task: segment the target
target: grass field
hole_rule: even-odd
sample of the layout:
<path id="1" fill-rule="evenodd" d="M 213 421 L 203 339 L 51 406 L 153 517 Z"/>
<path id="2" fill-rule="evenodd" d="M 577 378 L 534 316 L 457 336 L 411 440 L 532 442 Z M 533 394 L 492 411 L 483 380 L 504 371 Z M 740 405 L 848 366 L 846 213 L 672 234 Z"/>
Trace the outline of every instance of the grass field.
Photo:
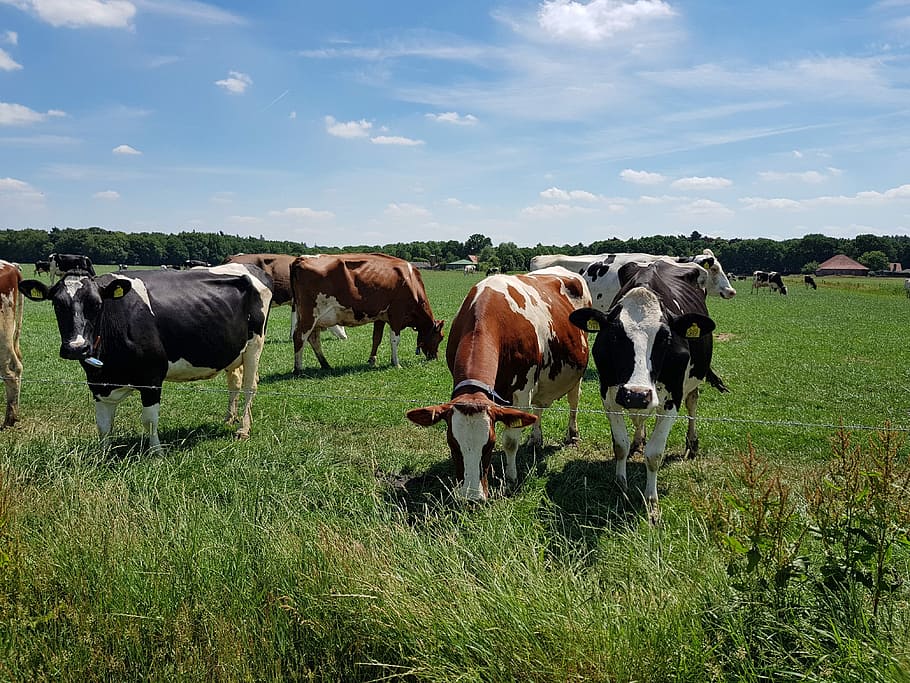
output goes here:
<path id="1" fill-rule="evenodd" d="M 579 447 L 560 447 L 568 413 L 564 400 L 543 414 L 544 451 L 519 450 L 520 486 L 479 506 L 457 506 L 448 495 L 451 473 L 443 428 L 417 428 L 403 417 L 408 408 L 447 401 L 452 385 L 443 357 L 431 363 L 412 355 L 416 334 L 402 333 L 402 369 L 390 368 L 387 339 L 375 370 L 366 366 L 372 326 L 349 329 L 346 342 L 326 336 L 322 345 L 333 370 L 323 372 L 307 349 L 304 377 L 293 377 L 288 307 L 276 309 L 271 316 L 250 440 L 238 442 L 221 422 L 226 400 L 224 380 L 165 385 L 159 429 L 165 453 L 155 457 L 143 451 L 137 395 L 119 408 L 111 453 L 99 450 L 90 395 L 78 364 L 58 359 L 59 338 L 51 306 L 25 302 L 21 424 L 0 434 L 0 680 L 327 680 L 512 681 L 905 680 L 910 676 L 910 581 L 893 587 L 876 621 L 863 591 L 813 592 L 807 580 L 793 594 L 758 585 L 743 591 L 728 574 L 728 556 L 713 541 L 705 510 L 715 492 L 736 489 L 741 460 L 752 448 L 798 494 L 830 463 L 837 425 L 848 425 L 860 445 L 889 421 L 899 437 L 910 428 L 906 339 L 910 309 L 901 280 L 821 278 L 815 292 L 793 277 L 787 297 L 739 285 L 737 298 L 707 302 L 717 324 L 714 367 L 732 391 L 723 395 L 705 387 L 699 404 L 701 455 L 682 461 L 684 424 L 674 427 L 658 482 L 663 520 L 652 527 L 635 493 L 627 500 L 613 487 L 609 429 L 601 409 L 593 363 L 583 384 Z M 429 271 L 423 275 L 436 317 L 450 321 L 476 277 Z M 894 518 L 900 539 L 885 559 L 904 578 L 910 561 L 904 517 Z M 645 484 L 640 457 L 629 464 L 631 488 Z M 901 468 L 906 469 L 907 443 L 897 448 Z M 850 592 L 852 612 L 834 597 Z M 807 505 L 800 501 L 793 516 L 803 518 Z M 768 606 L 764 594 L 788 599 Z"/>

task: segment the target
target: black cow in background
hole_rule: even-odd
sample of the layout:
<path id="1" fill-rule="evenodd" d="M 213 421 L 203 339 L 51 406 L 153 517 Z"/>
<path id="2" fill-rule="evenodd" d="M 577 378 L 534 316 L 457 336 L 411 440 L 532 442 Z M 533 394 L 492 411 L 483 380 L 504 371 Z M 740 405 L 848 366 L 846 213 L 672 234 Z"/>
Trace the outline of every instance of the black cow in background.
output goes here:
<path id="1" fill-rule="evenodd" d="M 783 295 L 787 295 L 787 288 L 782 279 L 780 273 L 776 271 L 766 272 L 758 270 L 753 272 L 752 292 L 763 287 L 768 287 L 770 292 L 778 292 Z"/>
<path id="2" fill-rule="evenodd" d="M 810 275 L 804 275 L 804 283 L 807 288 L 810 287 L 814 290 L 817 290 L 817 284 L 814 278 Z"/>
<path id="3" fill-rule="evenodd" d="M 55 280 L 67 273 L 73 271 L 80 271 L 88 274 L 94 277 L 96 274 L 91 260 L 88 256 L 76 254 L 59 254 L 55 253 L 50 255 L 48 260 L 49 266 L 48 270 L 50 279 Z"/>
<path id="4" fill-rule="evenodd" d="M 49 273 L 49 269 L 50 263 L 46 260 L 39 260 L 35 262 L 34 268 L 34 272 L 35 276 L 38 276 L 42 273 Z"/>

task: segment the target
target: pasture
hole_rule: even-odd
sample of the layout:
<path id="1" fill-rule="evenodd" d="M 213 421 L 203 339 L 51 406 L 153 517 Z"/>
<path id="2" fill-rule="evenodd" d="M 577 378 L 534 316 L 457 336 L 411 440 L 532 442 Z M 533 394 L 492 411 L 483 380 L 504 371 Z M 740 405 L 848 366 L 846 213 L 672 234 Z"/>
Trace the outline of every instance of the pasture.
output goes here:
<path id="1" fill-rule="evenodd" d="M 114 448 L 105 454 L 98 445 L 91 399 L 79 364 L 58 359 L 59 338 L 51 306 L 26 301 L 22 338 L 24 361 L 20 424 L 0 434 L 0 680 L 328 680 L 511 681 L 904 680 L 910 675 L 910 581 L 895 586 L 877 623 L 847 617 L 842 603 L 820 599 L 811 605 L 761 604 L 761 590 L 739 591 L 728 574 L 728 557 L 713 543 L 705 506 L 717 492 L 743 490 L 737 473 L 751 448 L 798 494 L 830 460 L 838 424 L 846 425 L 861 445 L 883 424 L 910 430 L 910 381 L 906 345 L 910 308 L 901 280 L 820 278 L 817 292 L 793 277 L 787 296 L 749 291 L 750 282 L 736 282 L 738 297 L 707 302 L 717 326 L 713 366 L 732 393 L 702 387 L 699 415 L 701 455 L 682 461 L 685 425 L 674 426 L 659 479 L 662 520 L 651 527 L 636 491 L 645 481 L 640 455 L 629 462 L 630 498 L 614 488 L 610 437 L 591 363 L 583 387 L 579 447 L 561 447 L 568 412 L 564 399 L 543 414 L 543 452 L 519 449 L 519 486 L 482 505 L 459 506 L 447 495 L 452 474 L 443 427 L 424 429 L 407 422 L 405 410 L 448 400 L 452 385 L 443 354 L 432 363 L 413 355 L 416 333 L 402 333 L 401 369 L 390 368 L 387 332 L 375 370 L 367 366 L 372 326 L 348 329 L 349 340 L 322 339 L 332 370 L 320 370 L 311 349 L 304 350 L 304 376 L 294 377 L 288 306 L 272 310 L 249 441 L 235 441 L 221 421 L 226 401 L 224 380 L 164 385 L 159 430 L 165 453 L 153 457 L 142 450 L 138 395 L 123 402 L 114 425 Z M 475 277 L 456 272 L 423 273 L 435 317 L 450 322 Z M 904 578 L 910 562 L 906 530 L 887 559 Z M 907 442 L 896 448 L 901 468 L 906 470 Z"/>

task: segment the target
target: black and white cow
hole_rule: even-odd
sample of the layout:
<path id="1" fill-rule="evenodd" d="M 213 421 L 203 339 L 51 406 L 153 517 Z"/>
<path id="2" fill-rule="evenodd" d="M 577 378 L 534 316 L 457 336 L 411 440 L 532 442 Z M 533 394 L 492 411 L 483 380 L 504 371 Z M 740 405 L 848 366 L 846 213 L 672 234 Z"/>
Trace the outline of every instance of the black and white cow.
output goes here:
<path id="1" fill-rule="evenodd" d="M 95 273 L 91 259 L 87 256 L 76 254 L 60 254 L 54 253 L 49 255 L 48 262 L 48 271 L 51 282 L 71 271 L 83 271 L 94 277 Z"/>
<path id="2" fill-rule="evenodd" d="M 50 263 L 46 260 L 36 260 L 34 267 L 34 273 L 36 277 L 43 273 L 49 273 L 49 269 Z"/>
<path id="3" fill-rule="evenodd" d="M 686 257 L 661 256 L 641 253 L 619 253 L 613 254 L 573 256 L 556 255 L 539 255 L 531 259 L 530 268 L 533 272 L 541 268 L 559 265 L 583 276 L 587 282 L 593 301 L 593 306 L 605 312 L 609 309 L 612 302 L 622 285 L 619 275 L 623 266 L 630 262 L 645 265 L 658 261 L 676 264 L 691 269 L 698 273 L 698 282 L 708 295 L 729 299 L 736 295 L 736 291 L 731 284 L 719 261 L 710 249 L 705 249 L 701 255 Z"/>
<path id="4" fill-rule="evenodd" d="M 626 489 L 626 464 L 632 445 L 623 414 L 629 412 L 637 434 L 644 434 L 643 424 L 652 414 L 656 415 L 656 423 L 643 451 L 647 469 L 645 500 L 654 511 L 658 501 L 656 479 L 670 430 L 683 402 L 690 419 L 686 439 L 686 448 L 689 455 L 697 454 L 698 440 L 695 419 L 699 387 L 706 379 L 722 391 L 727 391 L 721 380 L 711 370 L 714 322 L 708 315 L 704 291 L 699 285 L 697 271 L 660 261 L 644 266 L 637 263 L 625 264 L 619 278 L 625 283 L 607 313 L 595 308 L 581 309 L 570 314 L 570 322 L 585 330 L 598 332 L 591 351 L 599 376 L 602 401 L 610 423 L 618 484 Z"/>
<path id="5" fill-rule="evenodd" d="M 172 273 L 149 270 L 126 274 L 108 274 L 95 278 L 83 272 L 70 272 L 50 288 L 37 279 L 20 282 L 19 291 L 34 301 L 52 300 L 61 337 L 60 357 L 81 362 L 95 401 L 96 425 L 106 446 L 118 404 L 134 390 L 139 390 L 142 403 L 141 421 L 149 430 L 149 447 L 154 451 L 161 450 L 157 429 L 163 381 L 207 380 L 223 370 L 227 375 L 229 393 L 227 422 L 236 422 L 239 391 L 244 392 L 244 404 L 237 436 L 245 439 L 250 432 L 252 403 L 258 380 L 258 365 L 263 346 L 271 298 L 270 279 L 257 267 L 234 264 Z"/>
<path id="6" fill-rule="evenodd" d="M 817 284 L 815 280 L 812 276 L 807 274 L 808 275 L 804 275 L 804 283 L 807 288 L 810 287 L 814 290 L 817 290 Z"/>
<path id="7" fill-rule="evenodd" d="M 780 273 L 776 271 L 767 272 L 758 270 L 753 272 L 752 292 L 763 287 L 768 287 L 770 292 L 778 292 L 783 295 L 787 295 L 787 287 L 783 282 Z"/>

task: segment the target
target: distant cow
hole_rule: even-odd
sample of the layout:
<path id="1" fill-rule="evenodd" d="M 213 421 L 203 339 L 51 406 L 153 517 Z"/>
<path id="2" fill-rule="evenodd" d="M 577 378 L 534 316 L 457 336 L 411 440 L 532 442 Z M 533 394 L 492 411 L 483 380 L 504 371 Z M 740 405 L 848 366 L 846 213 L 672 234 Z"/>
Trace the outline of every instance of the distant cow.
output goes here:
<path id="1" fill-rule="evenodd" d="M 207 380 L 223 370 L 227 375 L 229 394 L 227 420 L 233 423 L 237 418 L 238 393 L 243 390 L 244 402 L 237 437 L 248 438 L 251 424 L 251 407 L 258 380 L 258 364 L 263 345 L 271 295 L 269 278 L 257 267 L 234 264 L 165 274 L 159 270 L 137 271 L 129 275 L 107 274 L 97 278 L 78 272 L 70 273 L 50 288 L 38 280 L 23 281 L 18 288 L 29 298 L 36 301 L 52 300 L 61 338 L 60 357 L 81 362 L 94 398 L 96 423 L 103 443 L 107 445 L 118 403 L 135 390 L 139 390 L 142 404 L 141 422 L 149 431 L 149 447 L 154 451 L 161 450 L 157 429 L 163 381 Z"/>
<path id="2" fill-rule="evenodd" d="M 385 323 L 390 326 L 391 360 L 393 366 L 399 367 L 398 348 L 401 330 L 409 326 L 417 330 L 417 354 L 423 352 L 428 359 L 435 359 L 443 336 L 443 322 L 434 319 L 419 270 L 401 259 L 383 254 L 352 254 L 301 256 L 295 259 L 290 268 L 291 290 L 299 321 L 294 333 L 294 372 L 300 373 L 304 342 L 308 340 L 322 368 L 330 367 L 322 352 L 319 332 L 334 325 L 357 326 L 373 322 L 373 337 L 369 365 L 375 365 L 377 352 L 382 339 Z"/>
<path id="3" fill-rule="evenodd" d="M 643 452 L 647 470 L 645 498 L 653 513 L 658 503 L 656 479 L 670 430 L 683 402 L 689 416 L 686 447 L 688 455 L 697 454 L 698 442 L 695 420 L 699 386 L 706 379 L 723 392 L 727 389 L 710 368 L 712 358 L 714 321 L 708 317 L 704 291 L 699 285 L 696 271 L 659 261 L 646 266 L 636 263 L 627 263 L 619 274 L 624 284 L 607 314 L 596 308 L 585 308 L 570 314 L 570 321 L 582 329 L 596 332 L 592 355 L 599 374 L 601 397 L 610 423 L 616 467 L 616 479 L 621 488 L 626 489 L 626 462 L 632 446 L 623 413 L 629 412 L 637 433 L 643 433 L 643 422 L 655 413 L 657 422 Z"/>
<path id="4" fill-rule="evenodd" d="M 905 280 L 904 285 L 905 291 L 908 298 L 910 298 L 910 278 L 909 278 Z"/>
<path id="5" fill-rule="evenodd" d="M 516 456 L 523 428 L 534 424 L 531 443 L 542 444 L 542 434 L 539 419 L 544 408 L 566 395 L 570 408 L 567 441 L 573 442 L 578 439 L 577 414 L 581 383 L 588 361 L 587 335 L 569 323 L 569 315 L 578 309 L 590 306 L 591 300 L 584 279 L 558 266 L 523 275 L 497 275 L 485 278 L 470 290 L 452 324 L 445 355 L 454 382 L 451 400 L 444 404 L 408 410 L 407 417 L 416 424 L 429 427 L 443 419 L 447 425 L 447 438 L 462 496 L 472 500 L 483 500 L 489 496 L 488 479 L 497 421 L 503 425 L 503 446 L 506 456 L 505 478 L 513 484 L 517 479 Z"/>
<path id="6" fill-rule="evenodd" d="M 787 295 L 787 288 L 783 282 L 780 273 L 776 271 L 766 272 L 758 270 L 753 272 L 752 292 L 763 287 L 768 287 L 770 292 L 778 292 L 783 295 Z"/>
<path id="7" fill-rule="evenodd" d="M 34 269 L 34 274 L 36 277 L 43 273 L 50 273 L 49 269 L 50 265 L 49 261 L 45 260 L 39 260 L 35 262 Z"/>
<path id="8" fill-rule="evenodd" d="M 85 272 L 94 277 L 95 273 L 91 259 L 87 256 L 76 254 L 57 254 L 55 253 L 50 255 L 48 261 L 49 265 L 48 268 L 49 276 L 52 281 L 61 277 L 66 273 L 72 271 L 80 271 Z"/>
<path id="9" fill-rule="evenodd" d="M 120 263 L 122 264 L 118 264 L 118 269 L 119 271 L 123 271 L 128 270 L 128 264 L 124 264 Z"/>
<path id="10" fill-rule="evenodd" d="M 472 274 L 476 272 L 476 265 L 465 265 L 463 270 L 464 274 L 465 275 Z"/>
<path id="11" fill-rule="evenodd" d="M 810 287 L 814 290 L 817 290 L 817 284 L 814 278 L 810 275 L 804 275 L 804 283 L 807 288 Z"/>
<path id="12" fill-rule="evenodd" d="M 500 272 L 500 268 L 495 266 L 488 268 L 485 273 L 485 276 L 489 277 L 491 275 L 499 274 Z"/>
<path id="13" fill-rule="evenodd" d="M 291 305 L 291 324 L 290 335 L 292 339 L 297 320 L 296 310 L 293 304 L 290 282 L 290 266 L 297 257 L 284 254 L 258 253 L 260 254 L 237 254 L 226 257 L 223 263 L 243 263 L 256 265 L 272 278 L 273 286 L 272 306 L 281 306 L 287 304 Z M 343 326 L 335 325 L 329 328 L 333 335 L 340 339 L 346 339 L 347 336 Z"/>
<path id="14" fill-rule="evenodd" d="M 0 260 L 0 372 L 2 372 L 6 398 L 6 409 L 3 427 L 9 427 L 19 420 L 19 400 L 22 371 L 23 367 L 20 346 L 20 337 L 23 309 L 23 297 L 19 290 L 21 275 L 19 267 L 12 263 Z"/>
<path id="15" fill-rule="evenodd" d="M 734 297 L 736 293 L 718 260 L 710 249 L 705 249 L 702 255 L 687 257 L 658 256 L 640 253 L 621 253 L 589 256 L 540 255 L 531 259 L 531 271 L 554 265 L 560 265 L 580 274 L 586 279 L 593 301 L 593 306 L 604 312 L 608 310 L 622 285 L 619 276 L 622 267 L 629 262 L 645 265 L 659 261 L 676 264 L 682 267 L 693 269 L 698 275 L 699 286 L 705 289 L 706 293 L 726 299 Z"/>
<path id="16" fill-rule="evenodd" d="M 183 262 L 183 269 L 188 269 L 196 267 L 209 267 L 210 264 L 202 260 L 193 259 L 189 259 Z"/>

